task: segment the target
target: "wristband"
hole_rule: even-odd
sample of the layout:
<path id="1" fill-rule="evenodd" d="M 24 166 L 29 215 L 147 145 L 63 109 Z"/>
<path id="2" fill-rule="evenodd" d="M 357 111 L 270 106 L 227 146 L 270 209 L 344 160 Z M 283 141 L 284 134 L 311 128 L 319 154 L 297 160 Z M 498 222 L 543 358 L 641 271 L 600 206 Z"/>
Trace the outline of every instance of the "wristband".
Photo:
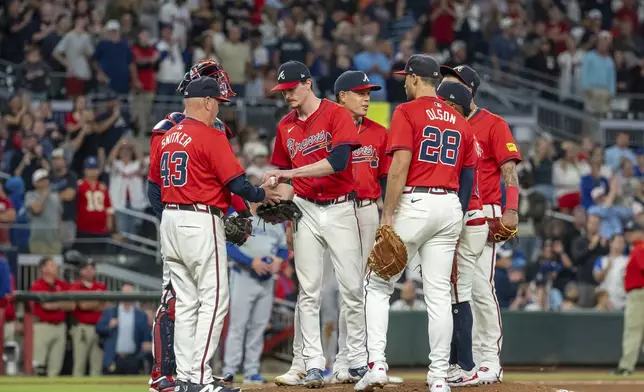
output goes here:
<path id="1" fill-rule="evenodd" d="M 505 190 L 506 192 L 506 209 L 517 210 L 518 210 L 519 188 L 515 186 L 506 186 Z"/>

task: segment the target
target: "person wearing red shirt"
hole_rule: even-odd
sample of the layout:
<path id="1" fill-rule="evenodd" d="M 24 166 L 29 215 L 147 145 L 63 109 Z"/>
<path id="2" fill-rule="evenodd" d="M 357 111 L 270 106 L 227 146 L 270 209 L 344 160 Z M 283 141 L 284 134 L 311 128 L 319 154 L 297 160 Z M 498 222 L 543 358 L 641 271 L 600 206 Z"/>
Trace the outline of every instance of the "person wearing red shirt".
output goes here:
<path id="1" fill-rule="evenodd" d="M 72 373 L 74 377 L 85 377 L 88 360 L 89 360 L 89 376 L 100 376 L 103 365 L 103 353 L 99 345 L 99 340 L 96 330 L 96 325 L 100 319 L 105 303 L 102 301 L 78 301 L 76 304 L 76 309 L 71 313 L 76 324 L 72 330 L 73 351 L 74 365 Z M 87 292 L 90 291 L 95 292 L 106 291 L 106 286 L 102 283 L 96 281 L 96 271 L 95 264 L 91 259 L 87 259 L 79 268 L 80 278 L 70 286 L 69 291 Z"/>
<path id="2" fill-rule="evenodd" d="M 519 219 L 517 211 L 518 207 L 519 189 L 516 166 L 522 158 L 507 123 L 499 116 L 479 107 L 472 100 L 471 107 L 472 113 L 468 119 L 476 138 L 481 156 L 478 167 L 479 183 L 479 193 L 483 206 L 483 212 L 487 218 L 500 218 L 503 225 L 508 228 L 517 229 Z M 500 361 L 500 354 L 502 346 L 502 331 L 501 316 L 494 283 L 494 274 L 496 259 L 496 251 L 501 244 L 488 244 L 484 248 L 476 264 L 472 290 L 473 308 L 474 313 L 473 354 L 475 362 L 479 368 L 477 374 L 480 383 L 497 383 L 503 380 L 503 371 Z M 463 83 L 475 96 L 481 80 L 475 70 L 463 64 L 452 68 L 443 66 L 441 70 L 445 81 Z M 505 184 L 506 204 L 501 206 L 501 178 Z"/>
<path id="3" fill-rule="evenodd" d="M 634 369 L 642 346 L 644 337 L 644 228 L 633 220 L 626 225 L 624 230 L 626 239 L 631 247 L 631 250 L 628 263 L 626 267 L 624 278 L 624 286 L 627 296 L 624 318 L 624 327 L 622 345 L 622 355 L 617 368 L 614 373 L 620 375 L 631 375 Z"/>
<path id="4" fill-rule="evenodd" d="M 0 245 L 9 245 L 10 243 L 9 233 L 10 225 L 15 222 L 16 218 L 16 212 L 14 208 L 12 203 L 4 192 L 4 188 L 0 185 Z"/>
<path id="5" fill-rule="evenodd" d="M 444 50 L 449 49 L 450 44 L 454 41 L 454 29 L 453 27 L 456 15 L 453 4 L 452 4 L 451 0 L 434 0 L 432 3 L 432 12 L 430 16 L 431 32 L 440 50 Z"/>
<path id="6" fill-rule="evenodd" d="M 176 388 L 187 387 L 188 391 L 199 391 L 214 382 L 210 361 L 215 353 L 228 309 L 228 279 L 227 258 L 223 217 L 231 204 L 231 191 L 252 202 L 276 202 L 280 200 L 279 192 L 271 189 L 255 187 L 249 183 L 224 133 L 212 128 L 219 109 L 219 102 L 230 102 L 222 94 L 219 83 L 211 77 L 203 77 L 194 80 L 188 84 L 183 94 L 185 105 L 185 119 L 164 134 L 153 160 L 159 163 L 161 182 L 161 201 L 164 207 L 162 215 L 160 236 L 163 255 L 169 267 L 172 287 L 176 293 L 174 343 L 177 373 Z M 226 387 L 220 386 L 221 391 L 227 391 Z"/>
<path id="7" fill-rule="evenodd" d="M 77 193 L 77 239 L 102 239 L 110 236 L 114 228 L 113 223 L 114 210 L 113 210 L 107 185 L 99 180 L 100 172 L 98 160 L 94 157 L 89 157 L 85 160 L 84 167 L 84 178 L 78 182 Z M 104 244 L 88 243 L 79 242 L 76 247 L 80 251 L 85 254 L 96 253 L 97 247 L 104 248 Z"/>
<path id="8" fill-rule="evenodd" d="M 133 45 L 132 50 L 133 59 L 137 72 L 141 87 L 136 93 L 133 102 L 133 111 L 136 115 L 136 123 L 140 134 L 149 130 L 148 126 L 149 114 L 152 110 L 156 89 L 156 66 L 160 55 L 157 49 L 152 44 L 150 37 L 150 32 L 146 29 L 139 31 L 137 43 Z"/>
<path id="9" fill-rule="evenodd" d="M 431 362 L 427 376 L 430 392 L 449 391 L 446 379 L 448 375 L 452 326 L 450 277 L 458 238 L 461 232 L 463 218 L 469 202 L 473 185 L 476 160 L 473 137 L 468 122 L 456 111 L 435 95 L 441 70 L 436 60 L 427 55 L 415 54 L 409 58 L 403 70 L 395 73 L 405 76 L 405 91 L 409 102 L 398 105 L 393 112 L 386 153 L 392 156 L 381 220 L 381 224 L 392 226 L 406 245 L 410 260 L 419 254 L 425 299 L 430 317 L 428 334 L 431 350 L 429 357 Z M 403 272 L 386 281 L 371 271 L 367 274 L 365 288 L 365 304 L 368 330 L 367 337 L 370 365 L 370 371 L 356 385 L 355 390 L 368 390 L 388 382 L 387 367 L 385 353 L 390 297 L 394 290 L 394 285 Z"/>
<path id="10" fill-rule="evenodd" d="M 367 354 L 364 346 L 365 328 L 363 288 L 364 262 L 355 200 L 357 195 L 350 153 L 360 146 L 355 124 L 348 110 L 337 104 L 314 96 L 310 69 L 298 61 L 288 61 L 280 66 L 276 86 L 271 90 L 281 92 L 285 100 L 293 110 L 279 122 L 271 164 L 283 170 L 267 171 L 264 176 L 264 182 L 272 179 L 282 183 L 291 179 L 295 195 L 293 200 L 303 213 L 294 231 L 293 239 L 297 274 L 301 289 L 298 298 L 299 320 L 303 337 L 302 361 L 293 364 L 288 372 L 274 379 L 278 385 L 296 385 L 303 381 L 305 386 L 311 388 L 324 386 L 324 379 L 322 373 L 326 367 L 320 332 L 320 307 L 324 252 L 329 250 L 339 285 L 340 294 L 346 310 L 349 372 L 358 380 L 367 370 Z"/>
<path id="11" fill-rule="evenodd" d="M 75 308 L 74 302 L 68 301 L 58 302 L 33 302 L 33 314 L 35 319 L 33 327 L 33 361 L 39 366 L 46 366 L 47 376 L 52 377 L 59 376 L 63 366 L 66 342 L 66 330 L 65 321 L 67 312 Z M 40 292 L 51 293 L 69 291 L 69 283 L 58 278 L 58 265 L 53 259 L 45 257 L 39 261 L 40 278 L 33 282 L 30 289 L 31 292 Z"/>

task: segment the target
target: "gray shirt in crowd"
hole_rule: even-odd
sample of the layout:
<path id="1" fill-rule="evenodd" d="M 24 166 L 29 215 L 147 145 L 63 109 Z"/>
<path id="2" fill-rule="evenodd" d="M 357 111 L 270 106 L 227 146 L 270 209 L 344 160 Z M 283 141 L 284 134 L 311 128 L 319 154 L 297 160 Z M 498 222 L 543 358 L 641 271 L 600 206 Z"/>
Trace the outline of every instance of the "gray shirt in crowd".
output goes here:
<path id="1" fill-rule="evenodd" d="M 135 353 L 137 349 L 134 337 L 135 331 L 135 306 L 131 306 L 128 311 L 123 304 L 118 304 L 118 326 L 116 348 L 116 354 L 123 355 L 130 355 Z"/>
<path id="2" fill-rule="evenodd" d="M 72 30 L 63 37 L 54 50 L 55 52 L 63 54 L 68 62 L 67 75 L 73 77 L 84 80 L 90 80 L 92 76 L 90 64 L 89 60 L 95 51 L 89 34 L 85 32 L 79 34 Z"/>
<path id="3" fill-rule="evenodd" d="M 33 214 L 30 207 L 35 203 L 39 201 L 41 196 L 38 191 L 30 191 L 26 193 L 25 200 L 25 205 L 27 209 L 30 220 L 30 239 L 34 241 L 51 242 L 60 242 L 60 228 L 59 228 L 62 211 L 62 205 L 58 194 L 50 190 L 41 213 L 37 215 Z"/>

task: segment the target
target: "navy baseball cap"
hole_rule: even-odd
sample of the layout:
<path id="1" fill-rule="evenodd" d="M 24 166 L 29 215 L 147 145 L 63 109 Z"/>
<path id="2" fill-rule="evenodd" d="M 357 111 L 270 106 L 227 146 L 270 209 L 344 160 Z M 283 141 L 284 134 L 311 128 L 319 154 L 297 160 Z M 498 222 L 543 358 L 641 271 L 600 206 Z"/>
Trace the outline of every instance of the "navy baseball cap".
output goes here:
<path id="1" fill-rule="evenodd" d="M 625 233 L 629 232 L 638 231 L 644 231 L 644 228 L 635 221 L 631 220 L 632 221 L 627 222 L 624 227 L 624 231 Z"/>
<path id="2" fill-rule="evenodd" d="M 442 82 L 439 86 L 436 92 L 438 96 L 442 99 L 456 104 L 463 107 L 465 116 L 469 115 L 470 111 L 470 104 L 472 100 L 472 95 L 468 89 L 463 85 L 459 83 L 453 82 Z"/>
<path id="3" fill-rule="evenodd" d="M 359 71 L 346 71 L 339 76 L 334 85 L 334 94 L 338 94 L 343 91 L 353 91 L 368 90 L 377 91 L 382 89 L 382 87 L 371 83 L 366 73 Z"/>
<path id="4" fill-rule="evenodd" d="M 84 162 L 84 168 L 87 169 L 95 169 L 99 168 L 99 164 L 97 158 L 93 156 L 89 156 L 91 157 L 87 157 Z"/>
<path id="5" fill-rule="evenodd" d="M 192 80 L 186 87 L 183 94 L 185 98 L 205 98 L 210 97 L 222 102 L 232 102 L 223 95 L 218 83 L 215 79 L 208 77 L 202 77 Z"/>
<path id="6" fill-rule="evenodd" d="M 299 83 L 304 82 L 308 79 L 311 79 L 311 75 L 310 71 L 306 65 L 297 61 L 288 61 L 280 66 L 278 72 L 277 85 L 271 89 L 272 92 L 277 91 L 282 91 L 291 89 L 297 86 Z"/>
<path id="7" fill-rule="evenodd" d="M 414 74 L 420 77 L 439 78 L 440 74 L 440 68 L 438 62 L 431 56 L 423 54 L 413 54 L 408 60 L 403 71 L 394 72 L 394 74 L 401 75 L 405 75 Z"/>
<path id="8" fill-rule="evenodd" d="M 470 67 L 466 65 L 460 65 L 453 67 L 443 65 L 439 68 L 443 77 L 450 75 L 454 76 L 467 86 L 472 89 L 472 94 L 475 95 L 481 83 L 481 80 L 476 71 Z"/>

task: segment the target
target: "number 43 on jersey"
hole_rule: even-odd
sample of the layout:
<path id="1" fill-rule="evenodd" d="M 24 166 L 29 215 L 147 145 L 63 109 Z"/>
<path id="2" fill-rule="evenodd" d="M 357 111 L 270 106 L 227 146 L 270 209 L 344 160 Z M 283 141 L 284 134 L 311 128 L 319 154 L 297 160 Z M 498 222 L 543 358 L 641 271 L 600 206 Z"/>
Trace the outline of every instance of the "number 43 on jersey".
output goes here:
<path id="1" fill-rule="evenodd" d="M 160 172 L 164 187 L 182 187 L 187 183 L 188 165 L 189 156 L 187 152 L 183 151 L 176 151 L 172 152 L 163 152 L 160 162 Z"/>

